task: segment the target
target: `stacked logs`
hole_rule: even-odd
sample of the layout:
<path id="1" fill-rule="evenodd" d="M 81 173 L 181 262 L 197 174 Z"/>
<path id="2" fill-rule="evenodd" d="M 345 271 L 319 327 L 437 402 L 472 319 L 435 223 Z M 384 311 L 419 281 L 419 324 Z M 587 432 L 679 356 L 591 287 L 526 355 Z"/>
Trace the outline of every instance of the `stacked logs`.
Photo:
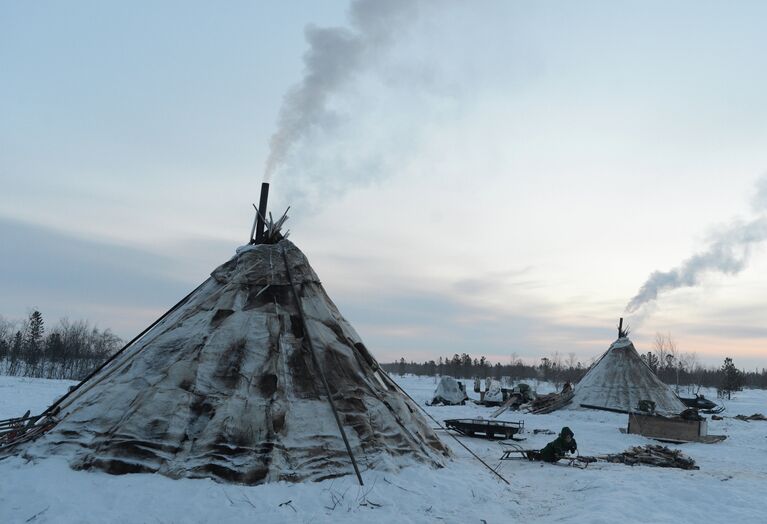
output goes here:
<path id="1" fill-rule="evenodd" d="M 621 463 L 629 465 L 642 464 L 659 467 L 667 467 L 684 469 L 688 470 L 699 469 L 694 460 L 684 454 L 679 450 L 673 450 L 665 446 L 657 445 L 640 446 L 632 447 L 621 453 L 602 456 L 599 459 L 614 463 Z"/>
<path id="2" fill-rule="evenodd" d="M 520 406 L 520 409 L 533 414 L 546 414 L 557 410 L 570 403 L 573 397 L 573 390 L 560 393 L 552 393 L 540 396 L 528 403 Z"/>

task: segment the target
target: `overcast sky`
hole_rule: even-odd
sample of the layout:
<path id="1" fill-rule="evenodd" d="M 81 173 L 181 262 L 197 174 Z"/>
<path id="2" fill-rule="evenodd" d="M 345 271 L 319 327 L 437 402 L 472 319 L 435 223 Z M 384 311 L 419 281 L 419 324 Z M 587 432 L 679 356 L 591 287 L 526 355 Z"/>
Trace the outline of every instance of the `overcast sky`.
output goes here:
<path id="1" fill-rule="evenodd" d="M 675 268 L 737 220 L 752 220 L 755 183 L 767 170 L 767 47 L 765 2 L 492 2 L 407 2 L 400 15 L 384 24 L 389 41 L 353 64 L 354 70 L 328 94 L 322 121 L 298 139 L 272 179 L 272 210 L 292 205 L 291 238 L 306 253 L 331 296 L 380 360 L 433 358 L 465 352 L 506 363 L 512 353 L 527 359 L 574 351 L 585 364 L 608 348 L 619 316 L 653 271 Z M 57 317 L 87 318 L 129 339 L 205 278 L 247 239 L 272 134 L 276 132 L 283 96 L 303 78 L 307 26 L 353 28 L 346 1 L 232 2 L 0 2 L 0 315 L 20 319 L 34 306 L 52 323 Z M 705 273 L 697 285 L 666 293 L 629 319 L 639 351 L 649 350 L 655 332 L 671 332 L 682 351 L 695 352 L 706 363 L 718 365 L 727 354 L 741 367 L 767 366 L 767 251 L 755 243 L 744 270 L 737 274 Z"/>

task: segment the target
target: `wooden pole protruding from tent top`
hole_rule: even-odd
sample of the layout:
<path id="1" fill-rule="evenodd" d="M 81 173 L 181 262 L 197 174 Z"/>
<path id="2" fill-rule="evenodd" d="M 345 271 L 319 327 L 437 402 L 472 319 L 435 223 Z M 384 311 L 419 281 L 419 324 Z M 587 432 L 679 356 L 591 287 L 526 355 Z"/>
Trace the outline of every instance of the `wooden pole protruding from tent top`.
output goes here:
<path id="1" fill-rule="evenodd" d="M 621 338 L 623 335 L 623 319 L 621 316 L 619 320 L 618 333 L 618 338 Z"/>

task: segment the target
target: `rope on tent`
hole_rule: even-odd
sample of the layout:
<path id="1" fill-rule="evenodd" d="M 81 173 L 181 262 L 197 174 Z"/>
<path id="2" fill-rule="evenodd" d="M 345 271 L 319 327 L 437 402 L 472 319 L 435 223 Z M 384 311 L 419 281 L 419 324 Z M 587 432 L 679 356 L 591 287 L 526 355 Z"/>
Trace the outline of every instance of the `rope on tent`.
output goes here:
<path id="1" fill-rule="evenodd" d="M 207 279 L 176 304 L 130 341 L 122 348 L 104 362 L 96 369 L 87 376 L 60 398 L 46 409 L 42 414 L 51 414 L 55 408 L 61 404 L 66 399 L 76 392 L 82 386 L 123 353 L 174 311 L 187 302 L 189 298 L 205 284 L 210 279 Z"/>
<path id="2" fill-rule="evenodd" d="M 379 366 L 378 371 L 384 374 L 389 381 L 396 386 L 398 390 L 402 393 L 412 402 L 422 410 L 432 421 L 436 423 L 438 427 L 449 435 L 462 447 L 466 450 L 477 460 L 495 475 L 508 485 L 511 485 L 507 480 L 494 469 L 484 461 L 462 442 L 445 428 L 401 387 L 391 377 L 384 369 Z"/>
<path id="3" fill-rule="evenodd" d="M 300 317 L 304 332 L 304 336 L 309 346 L 314 366 L 318 370 L 337 424 L 357 478 L 360 485 L 364 485 L 359 469 L 336 408 L 331 391 L 323 370 L 317 358 L 308 328 L 300 298 L 294 284 L 284 244 L 281 249 L 288 279 Z"/>
<path id="4" fill-rule="evenodd" d="M 416 437 L 413 433 L 407 426 L 392 405 L 376 391 L 376 388 L 370 387 L 370 393 L 386 407 L 399 425 L 402 431 L 415 443 L 419 446 L 424 455 L 430 456 L 433 454 L 427 448 L 422 439 Z M 339 338 L 343 337 L 342 341 L 346 342 L 353 349 L 353 354 L 357 362 L 361 369 L 365 369 L 366 364 L 364 363 L 359 351 L 355 346 L 355 342 L 348 338 L 345 333 L 336 334 Z M 321 331 L 316 333 L 322 343 L 327 345 L 327 340 Z M 335 313 L 331 311 L 332 318 L 340 324 L 344 319 L 335 315 Z M 382 383 L 382 379 L 379 377 L 379 383 Z"/>
<path id="5" fill-rule="evenodd" d="M 188 301 L 190 297 L 204 285 L 209 280 L 206 280 L 139 334 L 66 393 L 47 408 L 40 415 L 33 417 L 24 417 L 26 424 L 14 424 L 13 432 L 3 432 L 0 442 L 0 448 L 6 449 L 16 444 L 33 439 L 46 432 L 58 423 L 56 416 L 62 403 L 76 392 L 83 392 L 80 388 L 88 382 L 153 328 L 181 306 Z M 89 388 L 101 381 L 104 377 L 90 384 Z M 12 423 L 15 419 L 9 419 Z"/>

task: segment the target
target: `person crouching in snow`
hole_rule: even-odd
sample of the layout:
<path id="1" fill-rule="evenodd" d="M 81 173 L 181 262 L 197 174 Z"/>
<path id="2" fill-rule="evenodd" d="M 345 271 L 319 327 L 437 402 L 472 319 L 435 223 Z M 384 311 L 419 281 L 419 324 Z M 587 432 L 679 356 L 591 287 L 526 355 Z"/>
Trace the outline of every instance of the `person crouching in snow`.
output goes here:
<path id="1" fill-rule="evenodd" d="M 568 452 L 575 453 L 577 449 L 577 444 L 575 440 L 573 431 L 568 427 L 563 427 L 559 435 L 556 439 L 545 446 L 542 450 L 538 451 L 528 452 L 528 459 L 542 461 L 553 463 L 565 457 Z"/>

